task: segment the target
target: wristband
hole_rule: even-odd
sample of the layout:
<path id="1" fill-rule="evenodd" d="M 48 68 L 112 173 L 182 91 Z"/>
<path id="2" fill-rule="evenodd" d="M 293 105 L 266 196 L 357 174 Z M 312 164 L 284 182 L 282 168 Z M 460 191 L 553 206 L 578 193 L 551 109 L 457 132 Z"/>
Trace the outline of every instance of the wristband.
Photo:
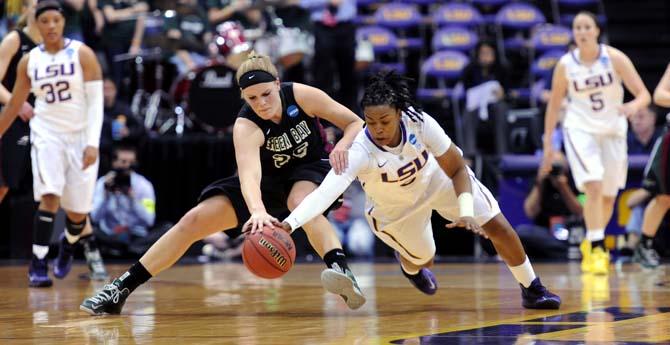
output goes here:
<path id="1" fill-rule="evenodd" d="M 474 205 L 472 193 L 466 192 L 462 193 L 458 196 L 458 200 L 460 211 L 460 217 L 474 217 Z"/>

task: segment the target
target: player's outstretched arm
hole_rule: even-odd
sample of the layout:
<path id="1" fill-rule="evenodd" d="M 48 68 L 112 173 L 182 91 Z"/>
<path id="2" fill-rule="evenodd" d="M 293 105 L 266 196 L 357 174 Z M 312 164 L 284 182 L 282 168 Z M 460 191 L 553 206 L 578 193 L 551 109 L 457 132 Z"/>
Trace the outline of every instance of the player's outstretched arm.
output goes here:
<path id="1" fill-rule="evenodd" d="M 264 135 L 259 127 L 250 120 L 239 117 L 236 121 L 233 130 L 233 139 L 235 150 L 236 161 L 238 166 L 238 172 L 242 193 L 251 216 L 250 220 L 245 220 L 239 219 L 238 222 L 246 221 L 242 230 L 254 232 L 261 229 L 266 225 L 271 227 L 279 221 L 268 214 L 263 203 L 260 186 L 262 175 L 262 171 L 259 148 L 264 144 Z"/>
<path id="2" fill-rule="evenodd" d="M 304 199 L 281 224 L 285 231 L 291 232 L 312 220 L 315 217 L 326 211 L 348 187 L 358 175 L 361 172 L 369 168 L 369 157 L 363 149 L 354 146 L 348 152 L 349 167 L 341 174 L 336 174 L 332 168 L 319 187 L 304 198 Z"/>
<path id="3" fill-rule="evenodd" d="M 669 63 L 661 79 L 654 92 L 653 99 L 656 104 L 663 107 L 670 107 L 670 65 Z"/>
<path id="4" fill-rule="evenodd" d="M 447 225 L 448 228 L 462 227 L 481 235 L 484 235 L 484 232 L 474 219 L 474 202 L 472 194 L 472 188 L 469 173 L 460 151 L 456 145 L 452 144 L 445 153 L 437 157 L 436 160 L 442 169 L 453 182 L 454 189 L 458 197 L 458 201 L 460 210 L 460 218 Z"/>
<path id="5" fill-rule="evenodd" d="M 651 101 L 651 97 L 642 80 L 635 68 L 631 60 L 622 52 L 614 48 L 610 48 L 610 52 L 615 70 L 620 75 L 625 86 L 628 90 L 635 98 L 632 100 L 622 105 L 621 112 L 628 117 L 631 116 L 649 105 Z"/>
<path id="6" fill-rule="evenodd" d="M 358 133 L 361 130 L 364 123 L 357 115 L 347 108 L 334 100 L 323 91 L 307 85 L 294 83 L 294 92 L 296 99 L 300 105 L 309 115 L 324 119 L 332 123 L 343 131 L 343 137 L 335 146 L 329 157 L 331 165 L 337 174 L 341 173 L 348 167 L 347 156 L 347 151 Z"/>
<path id="7" fill-rule="evenodd" d="M 18 64 L 15 84 L 12 91 L 12 95 L 8 102 L 0 114 L 0 136 L 3 135 L 20 111 L 23 104 L 27 99 L 30 91 L 30 86 L 31 84 L 27 74 L 27 68 L 29 57 L 29 55 L 24 55 Z"/>

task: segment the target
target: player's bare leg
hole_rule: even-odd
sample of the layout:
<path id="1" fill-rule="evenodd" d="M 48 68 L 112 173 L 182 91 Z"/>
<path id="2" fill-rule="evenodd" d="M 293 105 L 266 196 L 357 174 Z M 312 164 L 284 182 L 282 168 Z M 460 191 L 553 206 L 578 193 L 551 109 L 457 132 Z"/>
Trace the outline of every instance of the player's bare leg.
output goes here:
<path id="1" fill-rule="evenodd" d="M 323 259 L 328 268 L 323 271 L 321 277 L 322 283 L 325 289 L 332 293 L 340 295 L 351 309 L 357 309 L 365 303 L 365 299 L 357 283 L 353 274 L 349 268 L 339 239 L 332 225 L 322 214 L 303 226 L 311 245 Z M 297 207 L 307 195 L 316 189 L 317 185 L 312 182 L 306 181 L 298 181 L 293 186 L 288 198 L 287 206 L 291 211 Z"/>
<path id="2" fill-rule="evenodd" d="M 492 242 L 498 253 L 508 266 L 513 275 L 520 285 L 522 292 L 522 304 L 525 308 L 538 309 L 558 309 L 561 303 L 560 297 L 548 291 L 542 284 L 538 276 L 537 278 L 535 273 L 517 234 L 507 220 L 502 214 L 499 214 L 482 226 L 486 234 Z"/>
<path id="3" fill-rule="evenodd" d="M 238 225 L 237 217 L 230 201 L 227 197 L 219 195 L 206 199 L 183 216 L 178 223 L 162 236 L 142 257 L 139 262 L 134 265 L 123 275 L 107 285 L 93 297 L 88 298 L 81 304 L 80 309 L 92 315 L 116 314 L 120 313 L 126 300 L 130 293 L 153 276 L 170 267 L 179 259 L 194 242 L 218 231 L 233 228 Z"/>

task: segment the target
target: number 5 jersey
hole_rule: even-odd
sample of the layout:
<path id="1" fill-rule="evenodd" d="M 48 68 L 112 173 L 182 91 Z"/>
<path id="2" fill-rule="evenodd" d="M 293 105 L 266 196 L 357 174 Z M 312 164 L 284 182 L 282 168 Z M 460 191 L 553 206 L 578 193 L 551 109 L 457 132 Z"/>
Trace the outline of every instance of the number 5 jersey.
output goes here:
<path id="1" fill-rule="evenodd" d="M 589 65 L 584 64 L 579 58 L 579 48 L 564 55 L 558 62 L 564 64 L 567 82 L 568 102 L 566 116 L 564 122 L 564 128 L 570 128 L 579 129 L 588 133 L 620 136 L 625 138 L 627 130 L 627 118 L 620 113 L 619 108 L 623 102 L 623 93 L 622 80 L 615 70 L 608 49 L 612 49 L 602 43 L 599 47 L 599 55 L 595 62 Z"/>

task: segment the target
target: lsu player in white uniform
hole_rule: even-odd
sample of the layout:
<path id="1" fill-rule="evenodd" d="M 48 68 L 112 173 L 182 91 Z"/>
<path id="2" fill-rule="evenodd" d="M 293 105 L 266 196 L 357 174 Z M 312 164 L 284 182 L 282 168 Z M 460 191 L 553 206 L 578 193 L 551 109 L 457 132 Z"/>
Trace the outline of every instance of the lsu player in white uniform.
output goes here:
<path id="1" fill-rule="evenodd" d="M 12 122 L 31 91 L 36 95 L 34 116 L 30 123 L 32 147 L 33 184 L 35 200 L 40 202 L 34 224 L 33 257 L 29 271 L 30 286 L 37 287 L 51 286 L 46 258 L 55 213 L 61 205 L 66 213 L 66 230 L 61 241 L 61 252 L 54 268 L 54 276 L 62 278 L 69 272 L 71 265 L 71 245 L 77 242 L 86 224 L 86 215 L 90 212 L 98 166 L 98 149 L 103 116 L 102 76 L 100 66 L 92 50 L 80 42 L 63 38 L 64 19 L 60 3 L 55 0 L 39 1 L 35 11 L 35 18 L 44 42 L 22 58 L 18 64 L 16 80 L 10 100 L 0 116 L 0 134 L 4 133 L 8 126 Z"/>
<path id="2" fill-rule="evenodd" d="M 566 96 L 568 100 L 564 122 L 564 140 L 568 161 L 577 188 L 585 193 L 584 217 L 587 229 L 586 239 L 582 244 L 582 271 L 605 275 L 609 269 L 609 255 L 604 246 L 604 231 L 611 217 L 618 190 L 625 186 L 628 166 L 626 137 L 628 124 L 627 118 L 650 103 L 650 96 L 630 59 L 622 52 L 612 47 L 597 42 L 600 30 L 593 14 L 581 11 L 573 20 L 572 29 L 577 48 L 563 56 L 555 67 L 550 98 L 546 112 L 545 121 L 543 170 L 547 172 L 551 169 L 552 146 L 551 140 L 556 124 L 561 103 Z M 622 82 L 635 98 L 629 102 L 623 103 L 624 96 Z"/>
<path id="3" fill-rule="evenodd" d="M 397 252 L 403 273 L 415 287 L 426 294 L 433 295 L 437 288 L 437 280 L 429 269 L 436 251 L 430 218 L 433 210 L 453 222 L 446 227 L 460 226 L 490 238 L 500 255 L 505 261 L 522 288 L 523 306 L 527 308 L 554 309 L 560 307 L 560 298 L 547 290 L 536 276 L 516 233 L 502 214 L 496 201 L 486 187 L 479 182 L 463 161 L 461 152 L 432 117 L 420 111 L 411 98 L 405 79 L 392 73 L 377 75 L 366 89 L 362 102 L 367 127 L 358 134 L 349 151 L 349 166 L 340 176 L 331 170 L 322 184 L 302 201 L 280 226 L 289 231 L 293 231 L 324 211 L 348 186 L 355 178 L 359 179 L 367 197 L 366 212 L 368 221 L 374 234 Z"/>

